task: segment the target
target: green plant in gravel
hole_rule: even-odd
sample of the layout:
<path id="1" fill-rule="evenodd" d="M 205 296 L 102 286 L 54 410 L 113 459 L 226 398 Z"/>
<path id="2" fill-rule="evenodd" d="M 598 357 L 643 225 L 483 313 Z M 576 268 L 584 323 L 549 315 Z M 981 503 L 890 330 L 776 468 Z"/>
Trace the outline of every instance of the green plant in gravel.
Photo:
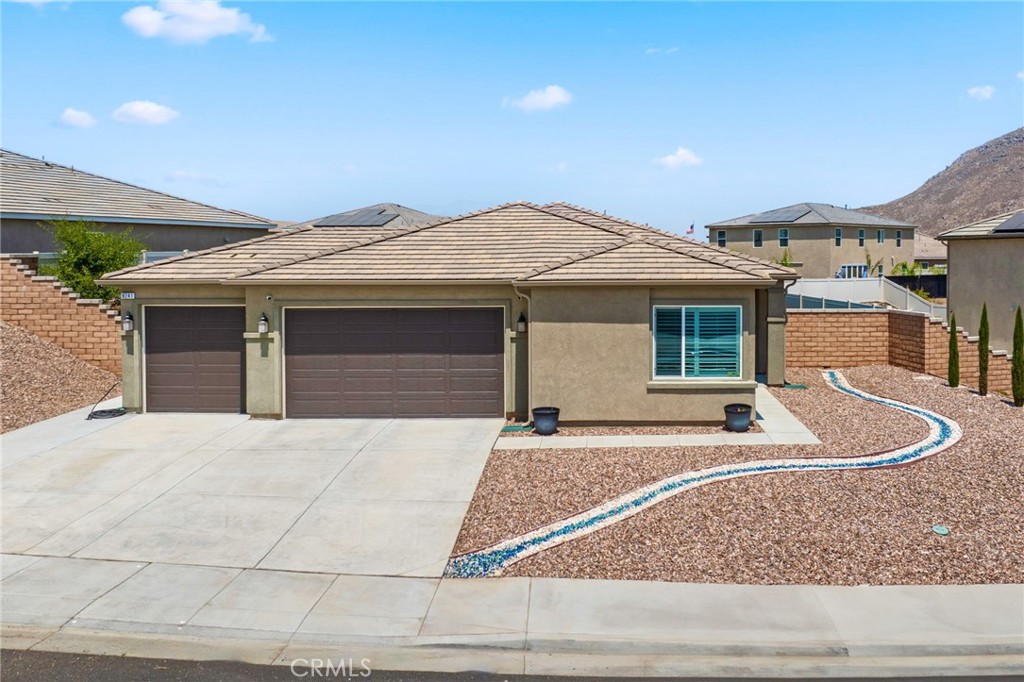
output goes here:
<path id="1" fill-rule="evenodd" d="M 978 334 L 979 338 L 978 345 L 979 375 L 979 391 L 980 395 L 987 395 L 988 391 L 989 347 L 990 334 L 987 310 L 987 304 L 983 304 Z"/>
<path id="2" fill-rule="evenodd" d="M 50 230 L 59 249 L 56 265 L 47 269 L 66 286 L 71 288 L 84 298 L 110 300 L 119 296 L 119 289 L 98 285 L 94 280 L 108 273 L 137 264 L 145 247 L 143 243 L 131 237 L 131 227 L 121 232 L 104 232 L 96 222 L 61 218 L 51 222 Z"/>
<path id="3" fill-rule="evenodd" d="M 955 314 L 952 314 L 949 326 L 949 351 L 947 376 L 949 387 L 958 387 L 960 382 L 960 368 L 956 321 Z"/>
<path id="4" fill-rule="evenodd" d="M 1011 383 L 1014 406 L 1024 407 L 1024 318 L 1022 318 L 1022 308 L 1018 306 L 1015 319 L 1012 350 Z"/>

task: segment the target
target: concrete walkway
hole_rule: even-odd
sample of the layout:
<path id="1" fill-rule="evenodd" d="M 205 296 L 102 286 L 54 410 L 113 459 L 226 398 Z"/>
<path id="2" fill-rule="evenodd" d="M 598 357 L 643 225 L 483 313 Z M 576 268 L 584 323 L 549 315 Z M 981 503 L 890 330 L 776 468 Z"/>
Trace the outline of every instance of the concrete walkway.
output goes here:
<path id="1" fill-rule="evenodd" d="M 642 435 L 595 436 L 504 437 L 498 437 L 494 449 L 547 449 L 570 448 L 637 447 L 752 445 L 820 444 L 820 440 L 780 403 L 764 385 L 759 384 L 756 389 L 757 423 L 761 429 L 761 433 L 732 433 L 724 431 L 714 434 Z"/>
<path id="2" fill-rule="evenodd" d="M 314 573 L 47 557 L 3 556 L 4 647 L 51 651 L 197 659 L 230 659 L 287 665 L 296 659 L 369 658 L 374 669 L 592 675 L 753 675 L 948 674 L 1024 674 L 1024 585 L 862 587 L 759 586 L 515 578 L 464 580 Z"/>

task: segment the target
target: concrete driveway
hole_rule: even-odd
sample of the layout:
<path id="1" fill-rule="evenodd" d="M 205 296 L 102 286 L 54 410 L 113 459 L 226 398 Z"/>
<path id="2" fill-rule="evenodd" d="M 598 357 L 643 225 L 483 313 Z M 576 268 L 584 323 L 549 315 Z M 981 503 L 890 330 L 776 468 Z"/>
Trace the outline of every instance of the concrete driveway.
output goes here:
<path id="1" fill-rule="evenodd" d="M 383 419 L 256 421 L 241 415 L 144 414 L 106 422 L 83 422 L 68 415 L 3 436 L 3 553 L 14 554 L 312 572 L 440 577 L 490 450 L 504 421 L 499 419 Z"/>

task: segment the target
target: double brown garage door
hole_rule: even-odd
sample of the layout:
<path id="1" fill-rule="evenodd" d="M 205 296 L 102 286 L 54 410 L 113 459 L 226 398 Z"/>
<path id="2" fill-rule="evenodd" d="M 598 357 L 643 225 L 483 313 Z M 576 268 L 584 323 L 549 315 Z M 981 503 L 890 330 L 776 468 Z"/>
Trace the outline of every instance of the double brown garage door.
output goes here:
<path id="1" fill-rule="evenodd" d="M 499 308 L 429 309 L 287 309 L 285 315 L 285 396 L 287 417 L 459 417 L 500 416 L 504 414 L 504 355 L 503 310 Z"/>

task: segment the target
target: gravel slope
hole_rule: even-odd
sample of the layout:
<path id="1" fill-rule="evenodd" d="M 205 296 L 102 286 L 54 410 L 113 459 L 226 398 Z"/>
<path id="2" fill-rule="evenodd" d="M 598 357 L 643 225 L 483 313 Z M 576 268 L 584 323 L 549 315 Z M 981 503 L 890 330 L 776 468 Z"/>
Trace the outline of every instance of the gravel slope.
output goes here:
<path id="1" fill-rule="evenodd" d="M 2 418 L 1 432 L 6 432 L 95 403 L 118 379 L 114 374 L 85 363 L 58 346 L 42 339 L 19 327 L 0 322 L 0 414 Z M 107 398 L 120 395 L 119 383 Z"/>
<path id="2" fill-rule="evenodd" d="M 958 421 L 966 433 L 957 445 L 931 459 L 902 468 L 868 471 L 773 474 L 727 481 L 684 493 L 638 515 L 515 564 L 505 575 L 767 584 L 908 584 L 1024 582 L 1024 453 L 1024 412 L 997 396 L 982 397 L 902 369 L 878 366 L 843 370 L 854 387 L 937 411 Z M 860 455 L 917 441 L 928 432 L 924 422 L 912 416 L 839 393 L 826 386 L 818 370 L 791 370 L 788 380 L 809 385 L 807 390 L 773 389 L 774 394 L 824 442 L 817 446 L 758 446 L 715 448 L 649 448 L 495 451 L 491 455 L 456 546 L 457 553 L 479 548 L 593 506 L 618 494 L 669 475 L 724 462 L 793 456 Z M 930 531 L 933 524 L 948 525 L 952 534 L 943 538 Z"/>

